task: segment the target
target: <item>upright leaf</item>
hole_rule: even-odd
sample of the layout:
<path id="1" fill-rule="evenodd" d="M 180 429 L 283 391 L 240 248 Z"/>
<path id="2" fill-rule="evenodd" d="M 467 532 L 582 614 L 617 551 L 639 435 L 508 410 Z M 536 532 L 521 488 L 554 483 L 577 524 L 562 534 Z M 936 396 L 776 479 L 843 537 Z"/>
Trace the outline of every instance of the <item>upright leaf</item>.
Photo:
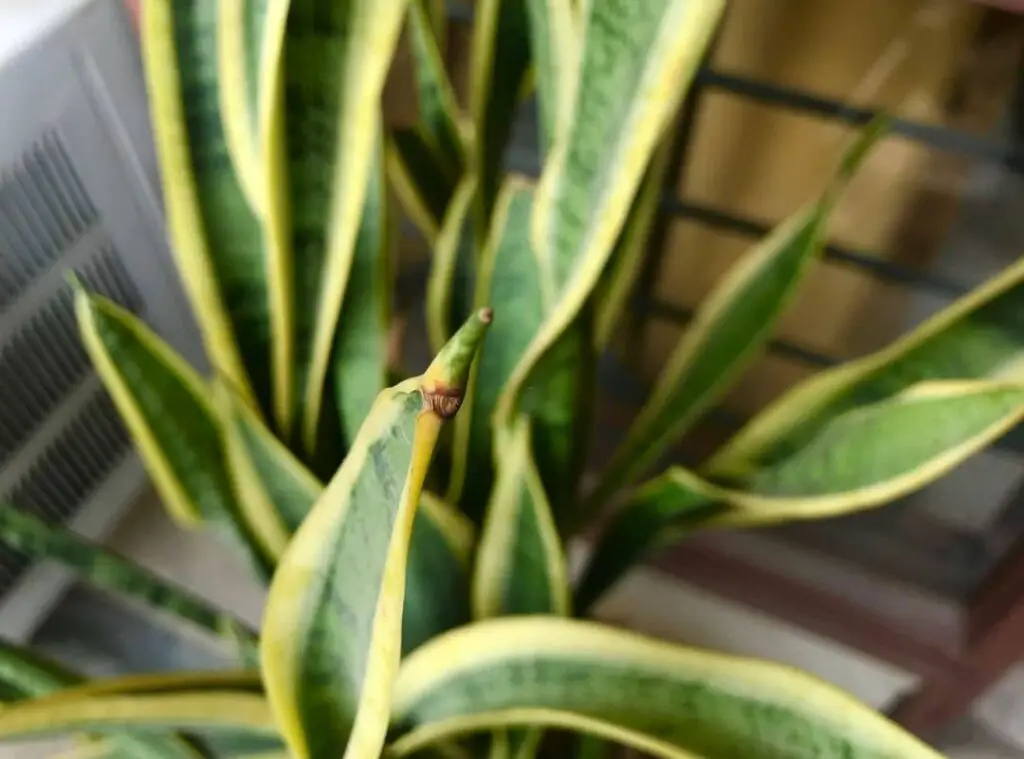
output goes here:
<path id="1" fill-rule="evenodd" d="M 549 151 L 556 134 L 567 128 L 566 121 L 569 115 L 574 80 L 578 73 L 579 57 L 579 26 L 572 0 L 525 0 L 529 26 L 530 46 L 535 72 L 540 120 L 541 144 L 544 155 Z"/>
<path id="2" fill-rule="evenodd" d="M 539 359 L 574 322 L 597 283 L 623 225 L 651 153 L 682 98 L 725 6 L 723 0 L 652 0 L 648 2 L 589 2 L 582 6 L 580 58 L 565 122 L 557 133 L 538 190 L 532 218 L 532 242 L 554 305 L 519 362 L 499 402 L 498 419 L 511 419 L 517 399 Z"/>
<path id="3" fill-rule="evenodd" d="M 294 259 L 295 356 L 302 411 L 302 440 L 307 451 L 314 451 L 319 428 L 323 393 L 344 293 L 348 284 L 374 162 L 381 93 L 409 0 L 346 0 L 324 4 L 315 0 L 291 0 L 284 46 L 284 80 L 288 182 L 292 212 L 292 243 Z"/>
<path id="4" fill-rule="evenodd" d="M 0 542 L 37 560 L 53 560 L 68 568 L 94 587 L 139 601 L 159 612 L 164 612 L 217 636 L 223 635 L 229 628 L 238 631 L 244 648 L 255 648 L 255 636 L 230 614 L 213 607 L 190 592 L 101 547 L 88 542 L 65 529 L 51 526 L 28 514 L 8 506 L 0 506 Z"/>
<path id="5" fill-rule="evenodd" d="M 406 756 L 425 743 L 495 727 L 533 725 L 567 728 L 608 738 L 652 755 L 674 759 L 738 759 L 810 759 L 839 756 L 861 759 L 941 759 L 935 751 L 841 690 L 789 666 L 684 648 L 589 622 L 535 617 L 494 619 L 461 628 L 432 641 L 403 663 L 396 686 L 392 712 L 395 756 Z"/>
<path id="6" fill-rule="evenodd" d="M 378 122 L 378 137 L 366 195 L 366 199 L 335 339 L 332 361 L 336 404 L 341 417 L 341 430 L 347 442 L 354 439 L 375 398 L 387 385 L 387 350 L 391 311 L 390 219 L 384 173 L 382 138 L 383 124 Z"/>
<path id="7" fill-rule="evenodd" d="M 445 67 L 441 35 L 446 21 L 442 5 L 432 0 L 413 0 L 409 8 L 408 25 L 410 47 L 413 57 L 418 110 L 418 119 L 414 126 L 395 130 L 391 138 L 389 161 L 389 174 L 396 192 L 412 218 L 428 241 L 434 241 L 467 164 L 467 149 L 456 98 Z"/>
<path id="8" fill-rule="evenodd" d="M 474 130 L 474 168 L 478 177 L 477 220 L 481 231 L 485 228 L 502 182 L 505 151 L 520 101 L 520 95 L 530 64 L 530 35 L 525 0 L 480 0 L 476 5 L 472 39 L 469 106 Z"/>
<path id="9" fill-rule="evenodd" d="M 497 479 L 487 511 L 473 579 L 473 612 L 476 619 L 504 616 L 542 614 L 565 616 L 569 613 L 569 586 L 565 555 L 545 491 L 533 460 L 530 420 L 521 414 L 509 433 L 497 463 Z M 533 756 L 542 736 L 540 730 L 511 730 L 496 732 L 490 755 L 521 759 Z"/>
<path id="10" fill-rule="evenodd" d="M 790 455 L 835 417 L 857 407 L 892 396 L 921 381 L 932 380 L 1024 378 L 1024 258 L 957 301 L 887 347 L 871 355 L 816 374 L 789 391 L 749 423 L 707 463 L 707 472 L 713 476 L 741 476 Z"/>
<path id="11" fill-rule="evenodd" d="M 819 519 L 883 505 L 926 486 L 1008 431 L 1024 417 L 1024 385 L 983 381 L 922 383 L 892 398 L 838 415 L 792 455 L 764 467 L 731 489 L 704 481 L 678 467 L 642 486 L 614 517 L 601 536 L 577 589 L 577 609 L 584 612 L 644 554 L 692 529 L 719 526 L 746 526 L 801 519 Z"/>
<path id="12" fill-rule="evenodd" d="M 261 665 L 270 703 L 288 748 L 297 759 L 377 757 L 387 730 L 387 706 L 400 655 L 403 599 L 409 542 L 423 483 L 443 421 L 453 416 L 459 408 L 471 363 L 491 317 L 490 309 L 481 309 L 463 326 L 424 373 L 380 394 L 343 464 L 300 527 L 275 574 L 270 588 L 261 639 Z"/>
<path id="13" fill-rule="evenodd" d="M 431 349 L 437 352 L 451 336 L 456 326 L 466 319 L 472 308 L 476 278 L 476 249 L 472 218 L 472 205 L 476 190 L 476 177 L 470 173 L 463 178 L 448 205 L 444 221 L 434 246 L 426 294 L 426 311 L 427 331 Z"/>
<path id="14" fill-rule="evenodd" d="M 151 479 L 169 513 L 183 526 L 194 527 L 202 522 L 245 551 L 258 572 L 269 573 L 269 561 L 243 517 L 233 491 L 223 433 L 201 378 L 164 342 L 135 316 L 102 297 L 89 295 L 80 285 L 76 285 L 75 308 L 83 343 L 97 371 L 134 440 Z"/>
<path id="15" fill-rule="evenodd" d="M 149 99 L 170 238 L 177 265 L 198 320 L 210 359 L 217 371 L 227 377 L 247 401 L 265 411 L 271 406 L 271 331 L 276 341 L 284 340 L 283 323 L 275 319 L 272 331 L 267 257 L 274 254 L 249 203 L 231 162 L 219 108 L 221 85 L 218 69 L 218 4 L 199 0 L 154 0 L 143 5 L 141 31 Z"/>
<path id="16" fill-rule="evenodd" d="M 819 199 L 797 212 L 746 253 L 708 295 L 657 379 L 653 391 L 609 463 L 592 498 L 591 509 L 646 471 L 683 432 L 729 388 L 733 380 L 754 360 L 764 346 L 799 285 L 824 246 L 831 211 L 857 169 L 881 134 L 886 122 L 879 120 L 870 125 L 844 154 L 836 172 Z"/>
<path id="17" fill-rule="evenodd" d="M 505 425 L 497 426 L 494 414 L 500 396 L 531 338 L 552 308 L 550 284 L 529 240 L 529 221 L 534 195 L 533 188 L 523 180 L 512 176 L 506 183 L 499 197 L 481 261 L 476 284 L 477 303 L 493 303 L 498 316 L 487 337 L 471 381 L 469 411 L 456 422 L 451 482 L 447 500 L 458 504 L 475 522 L 480 522 L 494 476 L 495 436 L 503 434 Z M 579 392 L 588 367 L 583 355 L 591 334 L 582 329 L 569 332 L 544 369 L 545 381 L 536 383 L 535 392 L 525 398 L 521 408 L 534 419 L 533 439 L 539 451 L 536 460 L 550 466 L 541 472 L 550 500 L 561 505 L 566 504 L 583 439 L 574 432 L 580 418 L 575 405 L 585 393 Z"/>

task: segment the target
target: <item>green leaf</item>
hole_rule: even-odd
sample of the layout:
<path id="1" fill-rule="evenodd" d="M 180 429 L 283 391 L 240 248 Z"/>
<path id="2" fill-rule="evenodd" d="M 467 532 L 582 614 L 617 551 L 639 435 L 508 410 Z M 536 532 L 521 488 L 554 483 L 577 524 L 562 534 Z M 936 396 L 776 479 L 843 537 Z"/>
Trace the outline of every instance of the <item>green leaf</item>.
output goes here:
<path id="1" fill-rule="evenodd" d="M 211 362 L 251 404 L 266 412 L 272 403 L 281 408 L 281 387 L 283 364 L 271 360 L 271 341 L 276 359 L 286 338 L 283 312 L 270 308 L 271 297 L 279 301 L 281 292 L 271 295 L 271 278 L 277 287 L 281 280 L 268 277 L 268 260 L 280 263 L 276 236 L 265 237 L 258 216 L 254 213 L 232 164 L 220 111 L 221 84 L 218 68 L 218 4 L 199 0 L 157 0 L 147 3 L 142 16 L 141 35 L 150 106 L 169 232 L 177 265 L 199 323 Z"/>
<path id="2" fill-rule="evenodd" d="M 470 615 L 469 592 L 469 572 L 475 537 L 472 525 L 462 514 L 435 496 L 424 490 L 416 516 L 408 557 L 405 598 L 402 620 L 402 656 L 406 655 L 440 634 L 469 621 Z"/>
<path id="3" fill-rule="evenodd" d="M 449 173 L 440 161 L 420 129 L 415 127 L 395 129 L 386 138 L 385 162 L 389 183 L 405 212 L 429 244 L 435 245 L 445 218 L 456 194 L 460 178 Z"/>
<path id="4" fill-rule="evenodd" d="M 390 218 L 387 203 L 382 142 L 380 135 L 375 146 L 375 157 L 370 174 L 362 220 L 357 239 L 334 345 L 334 387 L 337 407 L 341 416 L 341 430 L 347 442 L 354 439 L 376 397 L 387 385 L 387 351 L 391 304 L 392 278 L 389 258 L 391 238 L 389 231 Z M 378 136 L 383 130 L 383 125 L 378 123 Z"/>
<path id="5" fill-rule="evenodd" d="M 565 122 L 555 136 L 538 190 L 531 221 L 532 241 L 553 304 L 540 329 L 536 331 L 502 395 L 497 412 L 498 420 L 511 420 L 518 399 L 539 360 L 576 321 L 605 268 L 654 149 L 686 91 L 725 5 L 723 0 L 655 0 L 637 3 L 584 3 L 581 13 L 579 62 Z"/>
<path id="6" fill-rule="evenodd" d="M 529 418 L 521 414 L 510 432 L 499 457 L 497 479 L 486 514 L 473 580 L 473 612 L 476 619 L 516 615 L 547 614 L 565 616 L 569 615 L 570 593 L 565 554 L 540 477 L 533 461 Z M 491 750 L 491 758 L 500 756 L 517 759 L 533 756 L 543 733 L 538 730 L 497 731 Z"/>
<path id="7" fill-rule="evenodd" d="M 483 230 L 489 218 L 502 182 L 505 151 L 520 102 L 521 94 L 530 64 L 530 35 L 525 0 L 480 0 L 476 3 L 471 52 L 469 108 L 474 128 L 474 169 L 477 173 L 478 187 L 476 198 L 479 230 Z"/>
<path id="8" fill-rule="evenodd" d="M 1024 379 L 1024 260 L 1020 260 L 882 350 L 815 375 L 793 388 L 751 421 L 708 462 L 706 470 L 710 476 L 739 477 L 791 455 L 833 419 L 857 407 L 891 397 L 914 384 L 925 380 Z"/>
<path id="9" fill-rule="evenodd" d="M 302 443 L 308 453 L 316 448 L 325 385 L 339 319 L 352 268 L 375 160 L 375 145 L 383 86 L 409 1 L 347 0 L 325 4 L 316 0 L 291 0 L 284 43 L 284 98 L 286 106 L 287 184 L 291 201 L 297 385 L 300 394 Z"/>
<path id="10" fill-rule="evenodd" d="M 246 648 L 255 648 L 255 637 L 229 614 L 211 606 L 188 591 L 101 547 L 88 542 L 65 529 L 50 526 L 33 516 L 8 506 L 0 506 L 0 542 L 31 557 L 42 560 L 48 559 L 58 562 L 95 587 L 137 600 L 158 611 L 170 614 L 216 636 L 222 636 L 227 628 L 242 632 L 242 641 Z"/>
<path id="11" fill-rule="evenodd" d="M 871 123 L 841 158 L 836 172 L 819 199 L 798 211 L 745 254 L 708 295 L 656 381 L 654 389 L 604 471 L 587 510 L 594 511 L 609 497 L 644 473 L 689 426 L 730 388 L 734 380 L 759 354 L 824 245 L 831 212 L 845 188 L 886 127 L 884 119 Z"/>
<path id="12" fill-rule="evenodd" d="M 392 713 L 395 756 L 402 757 L 427 742 L 496 727 L 530 725 L 567 728 L 613 740 L 652 755 L 677 759 L 746 759 L 796 759 L 841 756 L 856 759 L 941 759 L 936 752 L 857 700 L 829 684 L 784 665 L 684 648 L 588 622 L 537 617 L 496 619 L 461 628 L 431 642 L 403 663 L 396 685 Z"/>
<path id="13" fill-rule="evenodd" d="M 49 694 L 82 683 L 84 678 L 60 665 L 45 659 L 33 652 L 0 639 L 0 702 L 20 701 Z M 6 532 L 0 521 L 0 536 Z M 0 509 L 1 520 L 7 509 Z M 7 542 L 1 537 L 0 542 Z"/>
<path id="14" fill-rule="evenodd" d="M 204 524 L 230 543 L 242 547 L 258 573 L 269 577 L 270 564 L 258 538 L 245 522 L 233 490 L 222 429 L 202 379 L 172 349 L 136 317 L 105 298 L 89 294 L 76 283 L 75 310 L 84 346 L 132 437 L 163 504 L 178 523 L 188 528 Z"/>
<path id="15" fill-rule="evenodd" d="M 480 309 L 449 342 L 424 373 L 380 394 L 342 465 L 297 532 L 275 574 L 269 592 L 261 638 L 261 665 L 270 703 L 288 747 L 296 759 L 336 758 L 341 752 L 351 759 L 375 758 L 382 747 L 387 726 L 387 706 L 400 655 L 403 600 L 409 542 L 423 483 L 443 421 L 458 412 L 471 363 L 492 316 L 489 309 Z"/>
<path id="16" fill-rule="evenodd" d="M 492 303 L 498 315 L 483 345 L 470 385 L 469 406 L 456 422 L 451 480 L 446 500 L 456 504 L 479 524 L 494 480 L 495 445 L 506 424 L 498 425 L 494 413 L 500 396 L 535 331 L 539 328 L 552 305 L 548 297 L 551 291 L 543 269 L 530 242 L 529 221 L 534 195 L 532 185 L 517 177 L 509 177 L 499 196 L 476 281 L 476 303 Z M 561 505 L 567 504 L 585 438 L 575 434 L 580 417 L 577 404 L 587 395 L 581 389 L 587 376 L 588 363 L 582 355 L 590 340 L 590 332 L 582 328 L 569 332 L 537 374 L 545 379 L 534 384 L 536 391 L 525 395 L 520 409 L 532 416 L 536 461 L 547 466 L 540 473 L 550 500 Z"/>
<path id="17" fill-rule="evenodd" d="M 885 505 L 937 479 L 1011 429 L 1024 417 L 1024 386 L 984 381 L 920 383 L 896 397 L 841 414 L 822 428 L 817 435 L 789 457 L 766 466 L 735 488 L 725 488 L 705 481 L 677 466 L 639 488 L 605 528 L 576 591 L 577 610 L 582 614 L 638 560 L 650 550 L 697 528 L 749 526 L 801 519 L 819 519 Z"/>
<path id="18" fill-rule="evenodd" d="M 427 331 L 431 350 L 438 351 L 451 336 L 457 324 L 461 324 L 471 312 L 476 275 L 476 249 L 471 210 L 476 190 L 476 177 L 468 173 L 459 184 L 449 204 L 440 231 L 436 236 L 427 287 L 426 300 Z"/>
<path id="19" fill-rule="evenodd" d="M 572 0 L 525 0 L 529 26 L 530 48 L 535 70 L 542 149 L 544 155 L 549 151 L 555 135 L 566 128 L 565 122 L 568 117 L 574 83 L 578 67 L 579 45 L 579 26 Z"/>

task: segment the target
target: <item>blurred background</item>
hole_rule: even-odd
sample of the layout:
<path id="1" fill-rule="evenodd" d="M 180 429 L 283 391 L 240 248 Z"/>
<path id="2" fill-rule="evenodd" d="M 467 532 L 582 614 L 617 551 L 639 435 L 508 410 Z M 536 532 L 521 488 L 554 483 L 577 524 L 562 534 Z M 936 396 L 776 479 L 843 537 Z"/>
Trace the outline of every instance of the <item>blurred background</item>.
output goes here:
<path id="1" fill-rule="evenodd" d="M 732 0 L 712 51 L 674 125 L 673 168 L 631 311 L 602 367 L 603 406 L 597 450 L 619 438 L 703 295 L 759 235 L 818 192 L 847 138 L 879 108 L 897 117 L 893 134 L 875 151 L 834 214 L 829 249 L 790 308 L 769 354 L 750 369 L 724 403 L 672 455 L 684 463 L 721 442 L 757 410 L 813 371 L 878 349 L 1013 261 L 1024 251 L 1024 2 L 949 0 Z M 204 365 L 201 347 L 168 253 L 132 4 L 117 0 L 0 0 L 0 497 L 94 538 L 257 623 L 262 592 L 241 567 L 201 535 L 183 534 L 164 517 L 114 410 L 79 345 L 63 271 L 72 266 L 95 289 L 137 313 L 198 367 Z M 1024 565 L 1024 437 L 1016 431 L 924 491 L 879 511 L 815 523 L 699 538 L 669 549 L 618 587 L 599 612 L 607 619 L 676 640 L 791 662 L 847 688 L 955 757 L 1024 757 Z M 0 548 L 0 636 L 35 642 L 95 673 L 220 664 L 202 642 L 183 639 L 133 607 L 79 586 L 59 570 Z M 411 224 L 402 225 L 399 307 L 407 313 L 404 345 L 412 356 L 422 349 L 422 286 L 428 251 Z M 451 3 L 447 55 L 463 98 L 472 2 Z M 414 118 L 408 55 L 398 54 L 386 91 L 386 115 L 395 122 Z M 535 117 L 523 113 L 507 161 L 525 173 L 537 172 Z"/>

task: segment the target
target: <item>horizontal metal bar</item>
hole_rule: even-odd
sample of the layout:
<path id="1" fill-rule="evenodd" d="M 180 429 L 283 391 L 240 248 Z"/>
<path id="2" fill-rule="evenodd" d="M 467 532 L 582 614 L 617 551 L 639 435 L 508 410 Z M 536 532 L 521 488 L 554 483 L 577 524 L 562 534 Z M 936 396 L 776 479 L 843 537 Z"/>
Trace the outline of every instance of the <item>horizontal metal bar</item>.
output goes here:
<path id="1" fill-rule="evenodd" d="M 726 74 L 707 68 L 698 72 L 697 81 L 706 86 L 720 89 L 766 103 L 830 118 L 853 125 L 863 125 L 879 114 L 878 110 L 854 106 L 799 90 L 754 79 Z M 1003 163 L 1008 169 L 1020 173 L 1024 167 L 1024 146 L 1013 143 L 1000 143 L 958 130 L 915 122 L 893 117 L 891 121 L 891 132 L 940 151 L 953 153 L 991 162 Z"/>
<path id="2" fill-rule="evenodd" d="M 926 289 L 942 295 L 958 298 L 970 289 L 964 285 L 948 279 L 912 270 L 893 263 L 871 254 L 860 252 L 841 246 L 829 244 L 825 247 L 824 255 L 826 259 L 862 270 L 881 280 L 919 289 Z M 767 223 L 676 198 L 662 198 L 661 205 L 662 211 L 678 216 L 693 219 L 707 225 L 730 230 L 751 237 L 761 237 L 771 231 L 771 226 Z"/>

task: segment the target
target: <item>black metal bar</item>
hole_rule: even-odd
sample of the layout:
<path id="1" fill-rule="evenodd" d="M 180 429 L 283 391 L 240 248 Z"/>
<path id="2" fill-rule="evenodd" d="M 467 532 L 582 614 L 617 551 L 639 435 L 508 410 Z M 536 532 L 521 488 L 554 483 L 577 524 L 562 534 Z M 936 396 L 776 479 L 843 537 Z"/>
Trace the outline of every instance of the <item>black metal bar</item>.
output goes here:
<path id="1" fill-rule="evenodd" d="M 968 292 L 969 288 L 952 280 L 908 269 L 871 254 L 852 250 L 841 246 L 828 244 L 823 254 L 826 259 L 862 270 L 881 280 L 920 289 L 926 289 L 942 295 L 958 297 Z M 722 228 L 752 237 L 761 237 L 771 231 L 771 226 L 765 222 L 733 214 L 676 198 L 663 198 L 661 204 L 663 211 L 674 215 L 693 219 L 707 225 Z"/>
<path id="2" fill-rule="evenodd" d="M 776 106 L 805 112 L 859 126 L 867 123 L 878 114 L 878 110 L 854 106 L 787 87 L 743 77 L 729 75 L 704 67 L 698 73 L 696 81 L 708 86 Z M 891 121 L 891 132 L 940 151 L 958 154 L 989 162 L 1003 163 L 1009 170 L 1019 173 L 1024 169 L 1024 146 L 1016 143 L 1001 143 L 949 128 L 929 125 L 893 117 Z"/>

